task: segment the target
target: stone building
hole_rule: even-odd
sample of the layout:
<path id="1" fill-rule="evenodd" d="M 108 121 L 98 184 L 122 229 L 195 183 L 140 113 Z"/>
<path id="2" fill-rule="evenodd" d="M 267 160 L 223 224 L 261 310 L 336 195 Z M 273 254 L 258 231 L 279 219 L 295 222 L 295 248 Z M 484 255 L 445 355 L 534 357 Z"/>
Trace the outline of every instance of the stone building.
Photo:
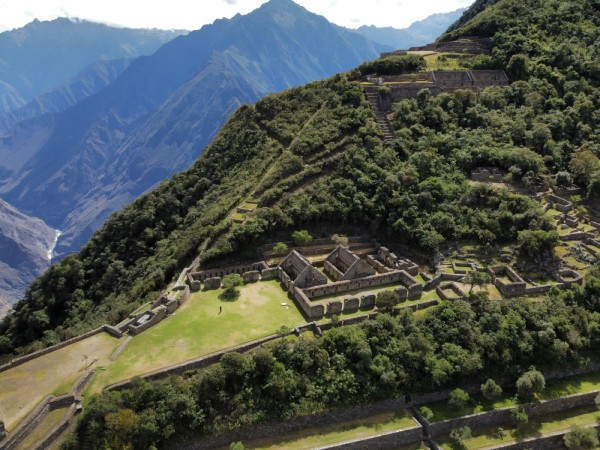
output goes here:
<path id="1" fill-rule="evenodd" d="M 324 265 L 324 270 L 334 281 L 341 281 L 367 277 L 376 274 L 376 270 L 363 260 L 349 250 L 339 245 L 326 259 Z"/>

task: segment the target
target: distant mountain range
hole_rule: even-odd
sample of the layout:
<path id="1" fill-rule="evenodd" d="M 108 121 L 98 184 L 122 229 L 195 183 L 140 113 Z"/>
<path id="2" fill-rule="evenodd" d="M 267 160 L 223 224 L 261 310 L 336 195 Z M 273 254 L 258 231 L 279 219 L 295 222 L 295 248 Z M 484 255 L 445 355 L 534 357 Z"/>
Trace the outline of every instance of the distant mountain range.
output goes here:
<path id="1" fill-rule="evenodd" d="M 466 8 L 462 8 L 452 12 L 435 14 L 414 23 L 405 29 L 398 29 L 390 27 L 379 28 L 372 26 L 360 26 L 356 31 L 374 42 L 392 47 L 395 49 L 409 49 L 410 47 L 419 46 L 433 42 L 453 24 L 460 19 Z"/>
<path id="2" fill-rule="evenodd" d="M 70 30 L 74 27 L 87 36 L 98 30 L 101 37 L 131 52 L 125 55 L 105 50 L 96 52 L 96 61 L 88 59 L 79 63 L 66 63 L 62 81 L 57 74 L 51 82 L 36 81 L 37 86 L 47 85 L 46 91 L 17 89 L 35 70 L 10 78 L 0 72 L 0 81 L 18 92 L 18 101 L 11 101 L 3 93 L 4 114 L 0 116 L 0 196 L 24 214 L 43 220 L 51 230 L 60 229 L 63 233 L 55 250 L 58 258 L 78 250 L 110 215 L 176 172 L 187 168 L 200 154 L 233 111 L 243 104 L 255 102 L 264 95 L 348 70 L 398 46 L 376 43 L 356 31 L 336 26 L 288 0 L 272 0 L 250 14 L 216 21 L 186 35 L 182 34 L 163 45 L 153 54 L 133 59 L 133 48 L 144 51 L 142 36 L 153 36 L 154 42 L 174 36 L 114 29 L 118 37 L 108 39 L 110 27 L 65 19 L 45 23 L 35 22 L 25 27 L 22 40 L 40 43 L 40 38 L 32 38 L 33 31 L 46 35 L 60 25 Z M 36 52 L 31 53 L 30 62 L 14 57 L 14 48 L 5 55 L 0 44 L 0 59 L 11 57 L 23 68 L 35 66 Z M 18 38 L 2 33 L 0 40 L 18 42 Z M 22 283 L 10 293 L 22 292 Z M 427 43 L 416 39 L 410 45 Z M 127 45 L 127 38 L 138 44 Z M 447 19 L 449 24 L 455 20 L 453 15 Z"/>
<path id="3" fill-rule="evenodd" d="M 184 32 L 180 31 L 150 30 L 139 30 L 113 27 L 88 21 L 59 18 L 48 22 L 34 21 L 22 28 L 0 33 L 0 114 L 8 113 L 24 106 L 40 95 L 74 77 L 88 66 L 104 61 L 116 59 L 129 59 L 152 53 L 165 43 Z"/>

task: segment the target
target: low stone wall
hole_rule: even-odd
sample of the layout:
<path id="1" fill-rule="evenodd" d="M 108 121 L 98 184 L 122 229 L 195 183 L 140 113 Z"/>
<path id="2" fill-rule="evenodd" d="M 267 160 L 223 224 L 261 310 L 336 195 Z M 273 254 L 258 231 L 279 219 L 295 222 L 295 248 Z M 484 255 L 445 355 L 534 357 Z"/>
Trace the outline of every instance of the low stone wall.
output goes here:
<path id="1" fill-rule="evenodd" d="M 534 286 L 526 287 L 525 291 L 525 295 L 537 295 L 546 293 L 550 291 L 552 287 L 552 285 L 537 285 L 539 286 Z"/>
<path id="2" fill-rule="evenodd" d="M 217 277 L 212 277 L 214 278 L 209 278 L 205 280 L 204 281 L 204 289 L 207 290 L 215 290 L 220 288 L 221 286 L 221 278 Z"/>
<path id="3" fill-rule="evenodd" d="M 247 284 L 248 283 L 258 282 L 260 279 L 260 272 L 256 271 L 248 271 L 250 272 L 245 272 L 242 274 L 243 282 Z"/>
<path id="4" fill-rule="evenodd" d="M 14 359 L 0 367 L 0 372 L 2 372 L 44 355 L 63 348 L 70 345 L 81 341 L 105 331 L 103 326 L 102 326 L 81 335 L 55 345 Z"/>
<path id="5" fill-rule="evenodd" d="M 309 428 L 340 423 L 351 420 L 365 418 L 378 414 L 405 408 L 405 401 L 403 397 L 398 399 L 391 399 L 368 405 L 361 405 L 328 411 L 307 416 L 296 417 L 288 421 L 276 423 L 257 425 L 246 429 L 217 436 L 203 436 L 183 442 L 178 440 L 170 444 L 166 449 L 197 450 L 213 449 L 227 446 L 232 442 L 243 441 L 243 442 L 290 433 Z M 419 431 L 419 437 L 414 442 L 422 440 L 422 432 L 420 426 L 415 422 L 415 429 Z"/>
<path id="6" fill-rule="evenodd" d="M 507 424 L 511 421 L 510 413 L 514 406 L 500 409 L 433 423 L 425 426 L 425 431 L 432 438 L 436 438 L 447 435 L 455 428 L 467 426 L 474 430 L 479 428 L 499 426 Z M 595 405 L 594 400 L 600 390 L 588 393 L 573 395 L 571 396 L 523 405 L 527 415 L 531 418 L 537 417 L 581 407 Z"/>
<path id="7" fill-rule="evenodd" d="M 573 203 L 567 200 L 557 196 L 557 195 L 550 194 L 546 196 L 546 200 L 550 203 L 552 203 L 555 209 L 561 212 L 566 213 L 570 211 L 573 207 Z"/>
<path id="8" fill-rule="evenodd" d="M 437 286 L 436 291 L 442 300 L 452 300 L 465 299 L 466 297 L 465 293 L 453 282 L 445 283 Z"/>
<path id="9" fill-rule="evenodd" d="M 406 272 L 399 271 L 395 271 L 385 274 L 379 274 L 359 279 L 342 281 L 308 288 L 303 290 L 307 298 L 312 299 L 329 295 L 379 286 L 387 284 L 391 284 L 397 282 L 402 281 L 403 277 L 403 273 L 410 277 Z"/>
<path id="10" fill-rule="evenodd" d="M 464 274 L 452 274 L 441 272 L 433 278 L 427 277 L 429 279 L 426 283 L 423 288 L 424 291 L 430 291 L 434 289 L 441 283 L 447 281 L 460 281 L 464 278 Z M 426 277 L 423 278 L 426 279 Z"/>
<path id="11" fill-rule="evenodd" d="M 188 280 L 198 280 L 204 283 L 207 279 L 214 278 L 221 278 L 227 275 L 235 273 L 241 275 L 245 272 L 256 271 L 260 272 L 270 268 L 265 261 L 254 262 L 254 263 L 210 269 L 198 272 L 188 273 Z"/>
<path id="12" fill-rule="evenodd" d="M 278 278 L 278 274 L 279 270 L 276 266 L 275 268 L 271 268 L 263 270 L 261 274 L 261 279 L 262 281 L 266 281 L 276 279 Z"/>
<path id="13" fill-rule="evenodd" d="M 361 439 L 320 447 L 317 450 L 331 450 L 335 449 L 344 450 L 388 450 L 388 449 L 419 442 L 423 439 L 423 431 L 421 425 L 415 420 L 415 426 L 400 430 L 396 430 Z"/>
<path id="14" fill-rule="evenodd" d="M 131 335 L 136 335 L 158 323 L 165 318 L 168 314 L 167 308 L 163 305 L 154 310 L 147 312 L 153 314 L 151 318 L 145 322 L 141 324 L 137 325 L 135 323 L 130 325 L 129 326 L 128 330 Z"/>
<path id="15" fill-rule="evenodd" d="M 575 232 L 560 236 L 561 241 L 584 241 L 588 239 L 592 239 L 596 237 L 595 233 L 581 231 L 579 232 Z"/>

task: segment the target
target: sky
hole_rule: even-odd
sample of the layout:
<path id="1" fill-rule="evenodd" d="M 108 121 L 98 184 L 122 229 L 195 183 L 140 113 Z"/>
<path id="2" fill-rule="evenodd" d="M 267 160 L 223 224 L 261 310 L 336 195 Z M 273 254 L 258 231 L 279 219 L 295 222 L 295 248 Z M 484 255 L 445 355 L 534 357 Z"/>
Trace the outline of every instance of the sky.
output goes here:
<path id="1" fill-rule="evenodd" d="M 112 25 L 136 28 L 149 28 L 194 30 L 219 18 L 229 18 L 238 13 L 246 14 L 263 4 L 267 0 L 0 0 L 0 31 L 19 28 L 36 19 L 43 21 L 63 17 L 79 18 Z M 448 12 L 470 5 L 474 0 L 294 0 L 312 12 L 325 16 L 330 22 L 351 28 L 356 28 L 362 25 L 374 25 L 380 27 L 391 26 L 397 28 L 406 28 L 412 23 L 435 13 Z"/>

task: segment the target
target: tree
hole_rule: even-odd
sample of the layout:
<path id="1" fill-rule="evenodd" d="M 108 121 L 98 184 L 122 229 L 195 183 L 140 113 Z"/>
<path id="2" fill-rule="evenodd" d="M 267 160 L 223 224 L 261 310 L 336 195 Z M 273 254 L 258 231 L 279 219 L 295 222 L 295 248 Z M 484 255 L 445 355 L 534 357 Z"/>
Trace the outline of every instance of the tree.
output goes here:
<path id="1" fill-rule="evenodd" d="M 540 230 L 523 230 L 518 233 L 517 240 L 517 244 L 520 250 L 525 254 L 532 256 L 538 255 L 544 253 L 551 253 L 556 246 L 560 243 L 560 238 L 558 234 L 555 230 L 548 231 Z"/>
<path id="2" fill-rule="evenodd" d="M 244 444 L 240 441 L 236 442 L 232 442 L 229 446 L 229 450 L 244 450 L 245 448 Z"/>
<path id="3" fill-rule="evenodd" d="M 517 380 L 516 385 L 518 396 L 524 399 L 530 399 L 537 393 L 541 392 L 545 387 L 545 379 L 542 373 L 534 369 L 532 369 L 526 372 Z"/>
<path id="4" fill-rule="evenodd" d="M 460 388 L 456 388 L 450 393 L 450 397 L 448 401 L 448 404 L 454 407 L 461 409 L 467 406 L 470 399 L 469 394 Z"/>
<path id="5" fill-rule="evenodd" d="M 481 385 L 481 390 L 482 394 L 486 399 L 491 400 L 497 398 L 502 394 L 502 390 L 501 386 L 497 384 L 494 380 L 490 378 L 485 383 Z"/>
<path id="6" fill-rule="evenodd" d="M 529 72 L 529 59 L 527 55 L 521 54 L 514 54 L 511 58 L 507 66 L 507 71 L 511 77 L 513 81 L 524 80 L 528 78 Z"/>
<path id="7" fill-rule="evenodd" d="M 582 428 L 576 425 L 571 427 L 571 431 L 565 434 L 563 438 L 566 447 L 570 450 L 589 450 L 598 448 L 600 444 L 596 430 L 592 427 L 588 428 Z"/>
<path id="8" fill-rule="evenodd" d="M 311 242 L 313 238 L 307 230 L 298 230 L 292 233 L 292 238 L 296 244 L 297 245 L 305 245 Z"/>
<path id="9" fill-rule="evenodd" d="M 513 423 L 517 428 L 522 426 L 528 423 L 528 416 L 525 410 L 522 406 L 518 406 L 510 411 L 511 420 Z"/>
<path id="10" fill-rule="evenodd" d="M 400 303 L 400 295 L 393 291 L 383 291 L 378 294 L 375 302 L 377 307 L 381 309 L 390 310 L 395 306 Z"/>
<path id="11" fill-rule="evenodd" d="M 276 253 L 274 254 L 280 255 L 284 254 L 288 252 L 288 246 L 283 242 L 279 242 L 274 245 L 273 250 Z"/>
<path id="12" fill-rule="evenodd" d="M 464 283 L 470 285 L 470 287 L 468 295 L 470 296 L 475 286 L 483 288 L 484 286 L 488 284 L 492 281 L 490 275 L 486 272 L 473 271 L 468 273 L 467 273 L 463 280 Z"/>
<path id="13" fill-rule="evenodd" d="M 243 285 L 243 278 L 238 274 L 232 274 L 225 276 L 222 280 L 222 287 L 225 289 L 221 295 L 222 299 L 231 301 L 237 299 L 239 296 L 239 292 L 238 287 Z"/>

